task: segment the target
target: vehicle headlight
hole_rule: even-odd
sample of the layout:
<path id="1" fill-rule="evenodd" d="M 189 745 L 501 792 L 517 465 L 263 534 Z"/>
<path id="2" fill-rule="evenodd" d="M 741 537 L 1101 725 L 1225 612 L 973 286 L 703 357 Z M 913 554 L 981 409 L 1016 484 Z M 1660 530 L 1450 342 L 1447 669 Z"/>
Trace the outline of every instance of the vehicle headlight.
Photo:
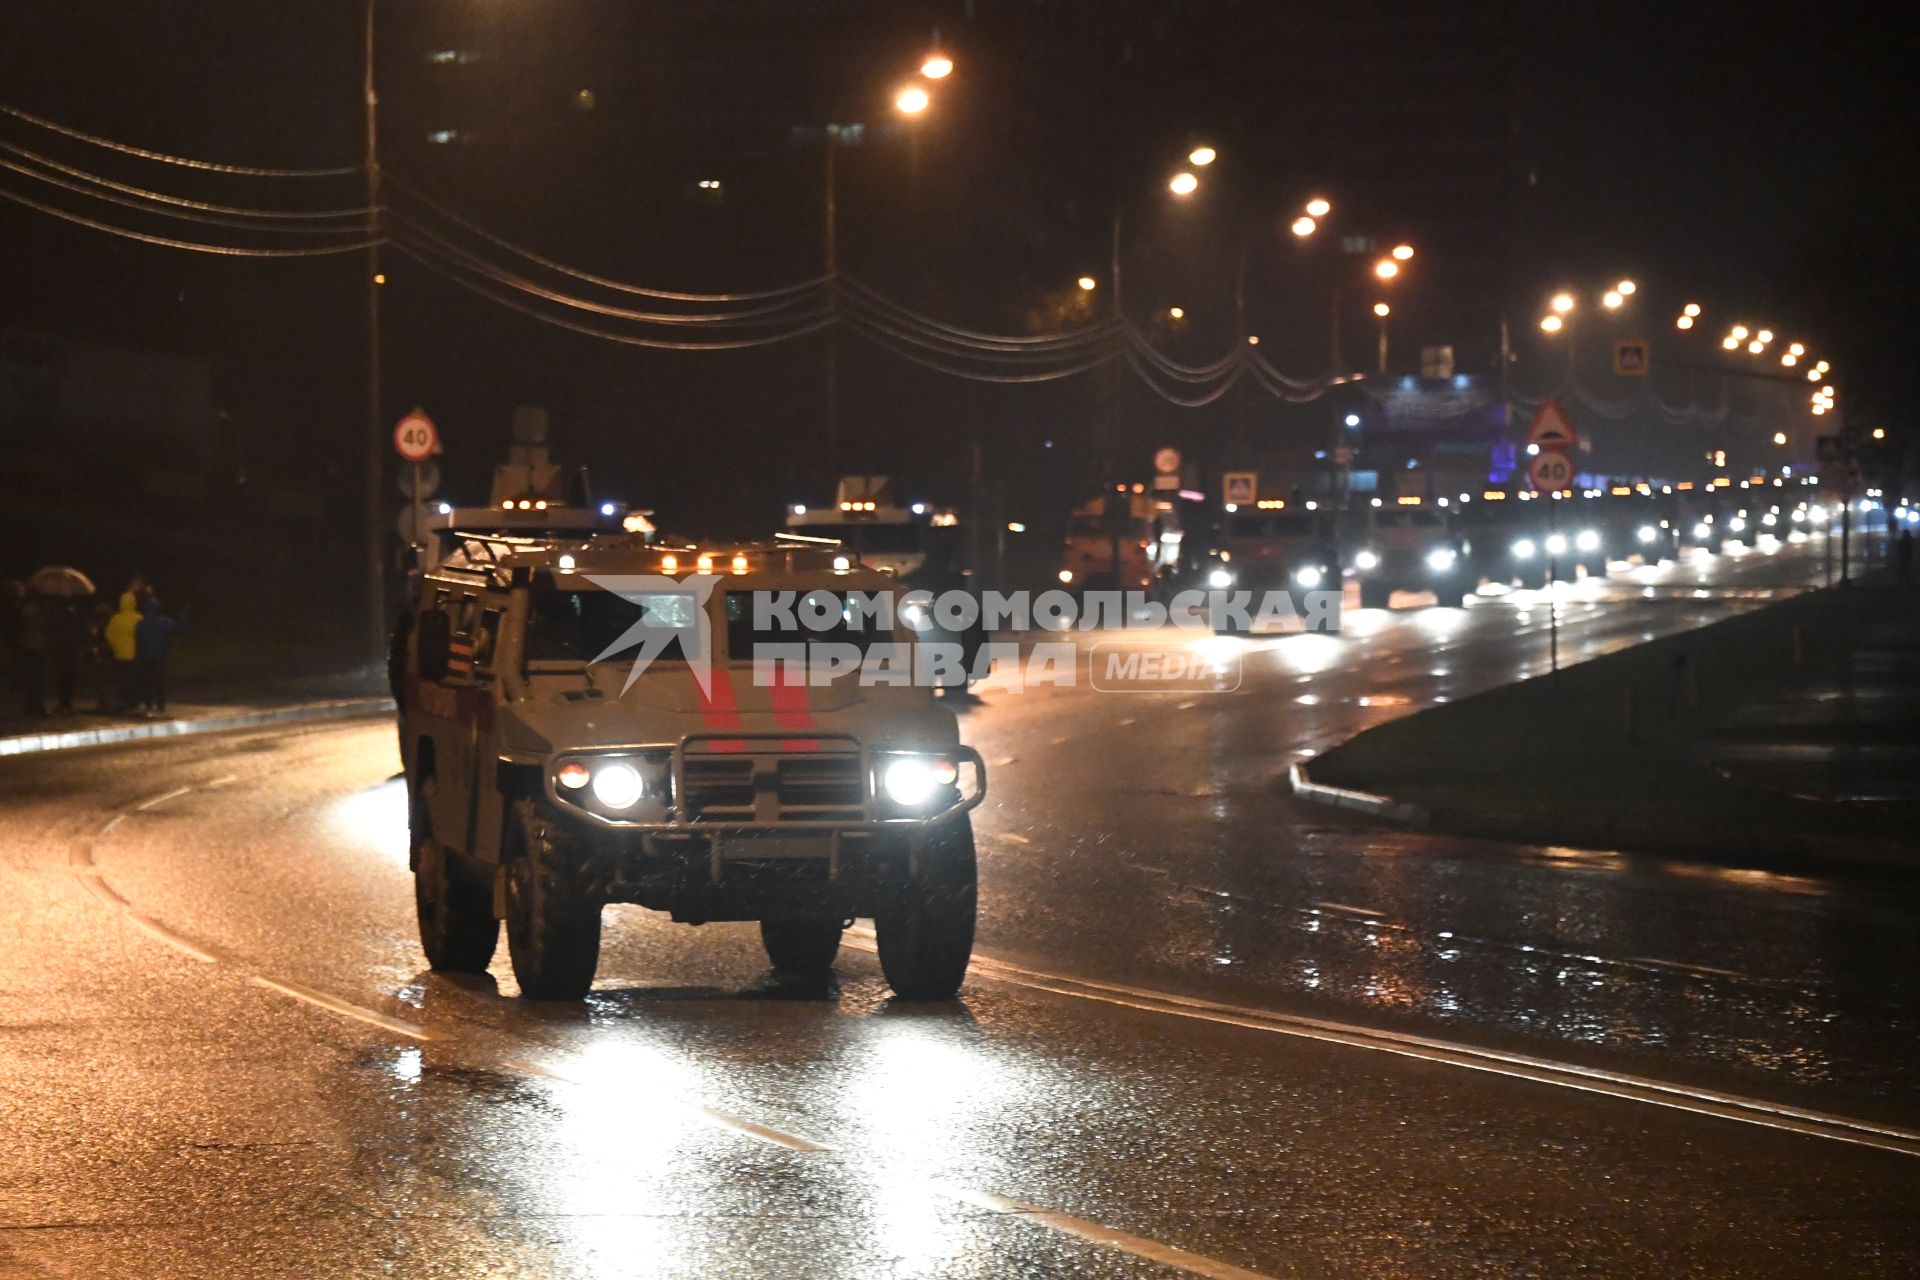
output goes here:
<path id="1" fill-rule="evenodd" d="M 1774 527 L 1777 523 L 1777 516 L 1774 512 L 1769 512 L 1762 517 L 1762 524 L 1766 527 Z"/>
<path id="2" fill-rule="evenodd" d="M 1445 547 L 1431 549 L 1426 557 L 1426 562 L 1431 571 L 1444 573 L 1451 570 L 1457 560 L 1457 554 L 1454 549 Z"/>
<path id="3" fill-rule="evenodd" d="M 1637 531 L 1637 540 L 1643 544 L 1651 544 L 1656 541 L 1658 534 L 1656 529 L 1650 525 L 1643 525 Z"/>
<path id="4" fill-rule="evenodd" d="M 1063 584 L 1069 584 L 1073 581 L 1074 577 L 1073 571 L 1069 569 L 1061 569 L 1058 573 L 1058 580 Z"/>
<path id="5" fill-rule="evenodd" d="M 1568 549 L 1568 541 L 1565 535 L 1556 533 L 1548 536 L 1545 543 L 1548 554 L 1554 556 L 1564 555 Z"/>
<path id="6" fill-rule="evenodd" d="M 620 761 L 607 761 L 592 769 L 591 790 L 595 800 L 608 809 L 623 810 L 630 808 L 640 800 L 644 793 L 644 781 L 640 771 L 630 764 Z"/>
<path id="7" fill-rule="evenodd" d="M 1585 552 L 1593 552 L 1598 551 L 1601 545 L 1601 540 L 1597 530 L 1587 529 L 1579 532 L 1576 537 L 1575 544 L 1578 550 Z"/>
<path id="8" fill-rule="evenodd" d="M 1378 567 L 1380 562 L 1379 555 L 1370 549 L 1363 549 L 1356 554 L 1354 563 L 1357 568 L 1364 571 L 1369 571 Z"/>
<path id="9" fill-rule="evenodd" d="M 1710 538 L 1712 534 L 1712 529 L 1710 524 L 1704 521 L 1696 523 L 1693 533 L 1696 539 L 1704 540 Z"/>
<path id="10" fill-rule="evenodd" d="M 1532 539 L 1522 538 L 1512 544 L 1511 550 L 1514 557 L 1521 560 L 1531 559 L 1536 553 L 1537 549 L 1536 545 Z"/>
<path id="11" fill-rule="evenodd" d="M 1747 522 L 1744 518 L 1736 516 L 1730 520 L 1728 526 L 1730 531 L 1736 533 L 1744 531 L 1747 526 Z"/>
<path id="12" fill-rule="evenodd" d="M 953 786 L 958 780 L 958 770 L 953 761 L 934 757 L 900 757 L 888 764 L 882 774 L 882 787 L 891 802 L 903 808 L 919 808 L 933 798 L 939 788 Z"/>
<path id="13" fill-rule="evenodd" d="M 1223 567 L 1215 567 L 1208 575 L 1207 581 L 1210 588 L 1223 590 L 1233 586 L 1234 576 L 1231 571 Z"/>
<path id="14" fill-rule="evenodd" d="M 1308 565 L 1297 569 L 1293 576 L 1295 581 L 1299 586 L 1310 589 L 1319 586 L 1323 579 L 1322 570 L 1316 566 Z"/>
<path id="15" fill-rule="evenodd" d="M 932 622 L 931 612 L 926 602 L 919 599 L 912 599 L 902 604 L 899 611 L 900 620 L 911 629 L 920 632 L 927 630 Z"/>

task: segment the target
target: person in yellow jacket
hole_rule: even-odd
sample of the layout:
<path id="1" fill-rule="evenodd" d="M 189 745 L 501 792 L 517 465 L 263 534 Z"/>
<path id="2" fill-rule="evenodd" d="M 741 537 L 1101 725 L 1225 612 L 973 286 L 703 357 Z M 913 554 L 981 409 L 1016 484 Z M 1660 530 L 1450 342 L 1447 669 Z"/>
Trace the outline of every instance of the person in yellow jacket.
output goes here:
<path id="1" fill-rule="evenodd" d="M 112 657 L 118 703 L 121 710 L 130 709 L 134 703 L 137 646 L 136 637 L 141 614 L 135 593 L 127 592 L 120 597 L 118 609 L 105 624 L 104 635 Z"/>

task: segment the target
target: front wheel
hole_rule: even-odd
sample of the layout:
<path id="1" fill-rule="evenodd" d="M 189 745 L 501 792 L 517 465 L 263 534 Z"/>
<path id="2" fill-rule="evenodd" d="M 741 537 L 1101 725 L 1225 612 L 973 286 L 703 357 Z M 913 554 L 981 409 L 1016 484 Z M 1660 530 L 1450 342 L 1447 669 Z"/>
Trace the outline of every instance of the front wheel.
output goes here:
<path id="1" fill-rule="evenodd" d="M 590 989 L 597 965 L 601 930 L 601 903 L 590 885 L 583 859 L 546 806 L 531 799 L 516 804 L 510 833 L 506 879 L 506 914 L 510 960 L 524 998 L 569 1000 L 582 998 Z"/>
<path id="2" fill-rule="evenodd" d="M 814 975 L 824 974 L 830 970 L 840 945 L 843 927 L 838 920 L 763 920 L 760 925 L 763 946 L 774 968 L 788 973 Z"/>
<path id="3" fill-rule="evenodd" d="M 888 984 L 900 999 L 910 1001 L 950 1000 L 957 993 L 968 967 L 973 943 L 977 901 L 977 872 L 971 821 L 964 813 L 927 835 L 919 856 L 919 875 L 906 881 L 894 902 L 875 916 L 875 935 L 880 963 Z"/>
<path id="4" fill-rule="evenodd" d="M 1443 584 L 1435 588 L 1436 602 L 1440 607 L 1459 608 L 1464 606 L 1466 588 L 1460 584 Z"/>
<path id="5" fill-rule="evenodd" d="M 1383 581 L 1363 579 L 1360 585 L 1360 600 L 1363 608 L 1388 608 L 1393 590 L 1392 584 Z"/>
<path id="6" fill-rule="evenodd" d="M 435 782 L 427 778 L 415 792 L 410 811 L 410 832 L 419 936 L 430 967 L 436 971 L 476 973 L 485 971 L 497 947 L 499 930 L 487 889 L 459 875 L 450 855 L 433 833 L 431 813 Z"/>

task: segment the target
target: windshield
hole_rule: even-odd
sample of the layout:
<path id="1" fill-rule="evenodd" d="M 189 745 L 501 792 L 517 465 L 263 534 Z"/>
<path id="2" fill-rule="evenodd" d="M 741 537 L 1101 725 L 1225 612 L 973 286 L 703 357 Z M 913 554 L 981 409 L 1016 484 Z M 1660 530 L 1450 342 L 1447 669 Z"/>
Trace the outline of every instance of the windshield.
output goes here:
<path id="1" fill-rule="evenodd" d="M 656 660 L 687 661 L 687 653 L 682 642 L 697 639 L 698 604 L 692 592 L 659 592 L 625 595 L 591 588 L 536 590 L 532 597 L 525 641 L 525 659 L 530 662 L 591 663 L 619 643 L 623 649 L 637 646 L 651 631 L 672 633 Z M 628 635 L 637 624 L 644 624 L 645 630 Z"/>
<path id="2" fill-rule="evenodd" d="M 1445 517 L 1437 511 L 1418 508 L 1379 511 L 1375 514 L 1374 521 L 1376 527 L 1384 529 L 1436 529 L 1445 527 Z"/>
<path id="3" fill-rule="evenodd" d="M 728 656 L 736 660 L 754 659 L 757 645 L 854 644 L 864 652 L 873 644 L 892 639 L 891 631 L 881 625 L 881 600 L 864 598 L 858 593 L 839 593 L 816 589 L 795 600 L 793 592 L 730 592 L 724 597 Z"/>

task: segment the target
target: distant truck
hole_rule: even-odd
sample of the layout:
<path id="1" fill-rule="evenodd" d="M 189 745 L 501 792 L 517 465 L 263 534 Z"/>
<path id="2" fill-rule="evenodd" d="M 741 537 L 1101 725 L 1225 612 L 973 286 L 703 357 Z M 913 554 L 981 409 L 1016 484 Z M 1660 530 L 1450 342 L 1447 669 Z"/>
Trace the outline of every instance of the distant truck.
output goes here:
<path id="1" fill-rule="evenodd" d="M 959 517 L 952 510 L 937 510 L 925 503 L 901 505 L 891 477 L 852 475 L 839 479 L 834 503 L 823 508 L 797 504 L 789 509 L 785 527 L 792 533 L 836 540 L 864 565 L 908 583 L 925 574 L 944 578 L 957 574 L 960 555 Z"/>

